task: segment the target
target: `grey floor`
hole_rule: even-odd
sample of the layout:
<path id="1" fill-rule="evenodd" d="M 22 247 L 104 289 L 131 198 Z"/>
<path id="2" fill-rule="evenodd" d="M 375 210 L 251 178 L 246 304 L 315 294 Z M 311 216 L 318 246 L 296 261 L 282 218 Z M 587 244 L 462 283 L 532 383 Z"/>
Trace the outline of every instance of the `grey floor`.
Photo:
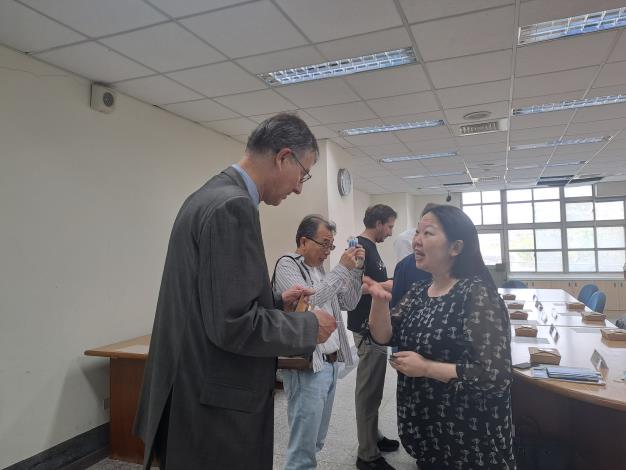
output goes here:
<path id="1" fill-rule="evenodd" d="M 318 455 L 318 469 L 329 470 L 342 470 L 355 469 L 357 446 L 354 404 L 355 370 L 339 381 L 335 398 L 332 418 L 324 449 Z M 280 391 L 276 393 L 275 408 L 274 469 L 282 469 L 288 439 L 288 428 L 286 410 L 286 400 L 284 392 Z M 395 406 L 396 372 L 389 367 L 387 373 L 383 402 L 380 409 L 380 420 L 379 425 L 385 436 L 397 439 L 396 413 Z M 416 470 L 415 462 L 402 448 L 398 451 L 384 455 L 388 462 L 398 470 Z M 87 470 L 140 470 L 141 466 L 113 460 L 106 459 L 91 467 Z"/>

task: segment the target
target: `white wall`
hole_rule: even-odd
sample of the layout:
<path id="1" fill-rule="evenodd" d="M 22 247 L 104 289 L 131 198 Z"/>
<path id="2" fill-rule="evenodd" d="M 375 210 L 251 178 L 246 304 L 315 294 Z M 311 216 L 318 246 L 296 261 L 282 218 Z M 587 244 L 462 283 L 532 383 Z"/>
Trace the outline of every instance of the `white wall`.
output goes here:
<path id="1" fill-rule="evenodd" d="M 339 169 L 344 168 L 351 172 L 352 168 L 352 156 L 336 144 L 330 141 L 325 141 L 327 164 L 327 185 L 328 207 L 328 215 L 329 219 L 335 222 L 337 227 L 337 232 L 335 236 L 335 240 L 336 250 L 332 252 L 329 258 L 330 266 L 334 267 L 338 262 L 344 250 L 347 246 L 347 239 L 351 236 L 356 235 L 355 228 L 354 190 L 350 192 L 347 196 L 340 196 L 337 183 L 337 177 Z"/>
<path id="2" fill-rule="evenodd" d="M 340 168 L 346 168 L 351 169 L 352 161 L 352 156 L 332 142 L 325 140 L 319 140 L 320 156 L 318 161 L 311 170 L 312 178 L 304 184 L 302 195 L 291 195 L 277 207 L 260 206 L 261 223 L 266 256 L 271 276 L 276 260 L 287 251 L 294 251 L 296 247 L 295 236 L 298 225 L 305 215 L 317 213 L 335 222 L 338 230 L 335 239 L 336 249 L 325 263 L 327 269 L 336 265 L 347 242 L 347 236 L 355 234 L 354 221 L 354 198 L 353 193 L 344 197 L 339 196 L 337 185 L 337 173 Z"/>
<path id="3" fill-rule="evenodd" d="M 397 212 L 398 216 L 396 219 L 392 236 L 388 237 L 385 241 L 377 245 L 378 251 L 386 266 L 388 276 L 392 278 L 396 263 L 396 258 L 393 246 L 393 243 L 397 235 L 408 228 L 408 203 L 410 196 L 406 193 L 393 193 L 393 194 L 371 195 L 371 205 L 380 204 L 384 204 L 389 206 Z"/>
<path id="4" fill-rule="evenodd" d="M 352 235 L 359 235 L 365 228 L 363 222 L 364 215 L 366 210 L 371 204 L 371 197 L 369 194 L 359 190 L 354 190 L 354 195 L 353 197 L 355 214 L 354 212 L 355 233 Z"/>
<path id="5" fill-rule="evenodd" d="M 108 421 L 108 412 L 103 409 L 103 401 L 108 395 L 108 361 L 83 356 L 84 350 L 150 332 L 166 247 L 173 219 L 184 198 L 220 169 L 239 159 L 244 149 L 241 144 L 173 115 L 121 95 L 115 112 L 107 116 L 89 109 L 89 82 L 7 49 L 0 47 L 0 220 L 2 225 L 0 244 L 0 468 L 4 468 Z"/>

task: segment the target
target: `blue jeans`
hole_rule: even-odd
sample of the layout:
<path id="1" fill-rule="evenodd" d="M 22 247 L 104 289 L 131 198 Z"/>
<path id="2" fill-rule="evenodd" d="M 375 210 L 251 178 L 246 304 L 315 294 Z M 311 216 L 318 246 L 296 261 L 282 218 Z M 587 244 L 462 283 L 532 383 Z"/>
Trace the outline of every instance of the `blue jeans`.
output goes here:
<path id="1" fill-rule="evenodd" d="M 324 362 L 323 369 L 316 373 L 312 371 L 290 370 L 283 370 L 283 384 L 288 400 L 288 419 L 290 434 L 286 460 L 284 470 L 316 469 L 316 455 L 323 447 L 329 425 L 337 380 L 337 363 Z"/>

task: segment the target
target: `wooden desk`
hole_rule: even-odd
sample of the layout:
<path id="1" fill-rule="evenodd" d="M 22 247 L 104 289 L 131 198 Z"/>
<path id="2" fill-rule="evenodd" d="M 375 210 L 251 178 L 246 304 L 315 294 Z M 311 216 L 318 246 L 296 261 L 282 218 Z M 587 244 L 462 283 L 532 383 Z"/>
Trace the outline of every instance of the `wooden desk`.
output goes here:
<path id="1" fill-rule="evenodd" d="M 85 351 L 85 355 L 92 356 L 106 357 L 110 359 L 110 458 L 138 463 L 143 462 L 144 447 L 143 442 L 132 434 L 132 429 L 142 382 L 145 364 L 149 348 L 150 334 L 129 340 Z"/>
<path id="2" fill-rule="evenodd" d="M 512 358 L 514 364 L 529 361 L 528 346 L 557 347 L 562 357 L 561 365 L 592 368 L 591 356 L 595 348 L 603 356 L 608 366 L 602 375 L 607 384 L 603 386 L 533 379 L 530 371 L 515 370 L 512 390 L 513 416 L 517 432 L 523 434 L 528 430 L 537 437 L 556 439 L 567 444 L 572 450 L 571 469 L 623 470 L 626 455 L 626 382 L 616 381 L 622 377 L 626 368 L 626 343 L 603 340 L 599 328 L 555 327 L 559 335 L 556 341 L 550 334 L 548 326 L 539 326 L 538 337 L 548 342 L 533 344 L 512 339 Z"/>

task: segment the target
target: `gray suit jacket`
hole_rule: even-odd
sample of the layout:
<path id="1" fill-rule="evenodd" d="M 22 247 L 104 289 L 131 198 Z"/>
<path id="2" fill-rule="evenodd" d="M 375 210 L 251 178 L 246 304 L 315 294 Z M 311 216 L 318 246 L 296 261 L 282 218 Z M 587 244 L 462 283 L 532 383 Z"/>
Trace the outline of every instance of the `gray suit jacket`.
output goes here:
<path id="1" fill-rule="evenodd" d="M 316 346 L 317 322 L 312 313 L 288 313 L 275 309 L 264 252 L 258 211 L 251 200 L 240 175 L 231 167 L 210 180 L 183 203 L 172 229 L 163 275 L 134 432 L 143 439 L 146 446 L 144 468 L 148 468 L 153 451 L 166 458 L 166 469 L 271 469 L 273 437 L 273 392 L 275 377 L 276 356 L 310 354 Z"/>

